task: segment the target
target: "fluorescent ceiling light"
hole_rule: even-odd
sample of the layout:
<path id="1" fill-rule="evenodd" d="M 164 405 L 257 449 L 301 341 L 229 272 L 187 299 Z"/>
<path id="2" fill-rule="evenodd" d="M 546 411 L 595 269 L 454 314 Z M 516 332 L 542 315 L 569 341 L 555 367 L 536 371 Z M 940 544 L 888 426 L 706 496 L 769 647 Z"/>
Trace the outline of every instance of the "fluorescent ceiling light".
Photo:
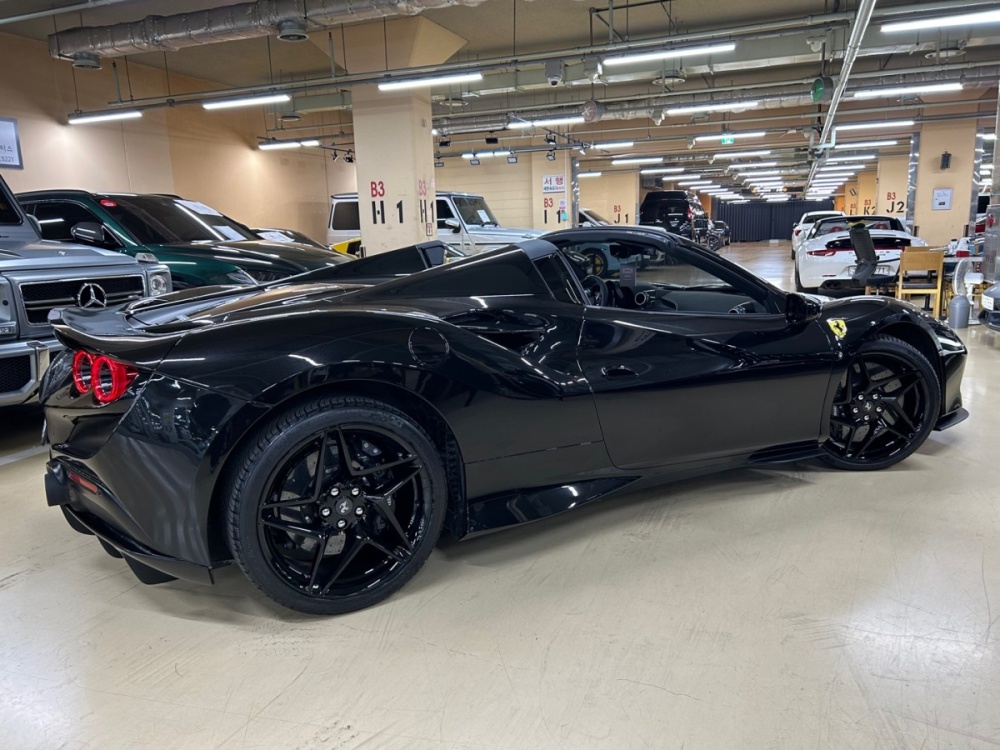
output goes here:
<path id="1" fill-rule="evenodd" d="M 303 147 L 317 147 L 321 145 L 321 141 L 317 139 L 308 139 L 300 141 L 300 142 Z"/>
<path id="2" fill-rule="evenodd" d="M 959 81 L 954 83 L 928 84 L 894 87 L 887 87 L 857 91 L 853 93 L 853 99 L 887 98 L 902 95 L 914 94 L 937 93 L 962 90 L 963 86 Z"/>
<path id="3" fill-rule="evenodd" d="M 286 93 L 268 95 L 216 100 L 203 102 L 202 107 L 207 110 L 214 110 L 286 102 L 290 101 L 291 97 Z"/>
<path id="4" fill-rule="evenodd" d="M 980 171 L 993 171 L 995 165 L 991 164 L 982 164 L 980 167 Z"/>
<path id="5" fill-rule="evenodd" d="M 734 51 L 736 47 L 735 43 L 724 43 L 697 47 L 677 48 L 665 50 L 604 58 L 603 64 L 607 66 L 626 65 L 637 63 L 669 59 L 687 56 L 713 54 Z"/>
<path id="6" fill-rule="evenodd" d="M 774 169 L 770 170 L 764 169 L 766 170 L 758 170 L 746 171 L 740 170 L 740 178 L 746 178 L 759 177 L 776 176 L 781 174 L 781 170 Z"/>
<path id="7" fill-rule="evenodd" d="M 759 169 L 776 167 L 778 163 L 777 161 L 763 161 L 765 162 L 749 163 L 743 163 L 731 164 L 729 167 L 730 170 L 739 171 L 743 171 L 753 169 Z"/>
<path id="8" fill-rule="evenodd" d="M 835 156 L 826 158 L 827 163 L 862 161 L 869 161 L 874 160 L 878 157 L 873 154 L 863 154 L 865 155 L 847 156 Z"/>
<path id="9" fill-rule="evenodd" d="M 700 180 L 703 176 L 700 174 L 677 174 L 679 175 L 663 177 L 662 180 L 667 181 L 673 182 L 679 179 L 690 180 Z"/>
<path id="10" fill-rule="evenodd" d="M 883 147 L 894 146 L 898 144 L 898 140 L 880 140 L 876 141 L 870 141 L 850 143 L 840 143 L 833 147 L 837 150 L 850 149 L 878 148 Z"/>
<path id="11" fill-rule="evenodd" d="M 984 141 L 995 141 L 997 136 L 996 137 L 996 133 L 986 133 L 982 135 Z"/>
<path id="12" fill-rule="evenodd" d="M 818 170 L 818 174 L 825 177 L 852 176 L 858 172 L 858 168 L 840 167 L 835 166 L 833 167 L 823 167 Z"/>
<path id="13" fill-rule="evenodd" d="M 511 150 L 495 150 L 493 151 L 467 152 L 462 154 L 463 159 L 489 158 L 494 157 L 507 156 L 511 154 Z"/>
<path id="14" fill-rule="evenodd" d="M 602 175 L 602 171 L 594 171 L 590 172 L 582 172 L 578 174 L 578 178 L 585 178 L 598 177 Z"/>
<path id="15" fill-rule="evenodd" d="M 623 158 L 613 159 L 611 163 L 613 166 L 645 164 L 663 163 L 663 157 L 637 157 L 635 158 Z"/>
<path id="16" fill-rule="evenodd" d="M 891 121 L 856 123 L 835 126 L 835 131 L 848 131 L 879 128 L 883 129 L 887 129 L 905 127 L 911 127 L 916 124 L 914 120 L 891 120 Z"/>
<path id="17" fill-rule="evenodd" d="M 265 150 L 294 149 L 302 147 L 302 143 L 298 141 L 266 141 L 258 144 L 258 150 Z"/>
<path id="18" fill-rule="evenodd" d="M 729 152 L 720 152 L 715 154 L 713 158 L 724 159 L 749 158 L 759 156 L 765 156 L 770 155 L 773 151 L 766 149 L 760 150 L 741 151 Z"/>
<path id="19" fill-rule="evenodd" d="M 436 76 L 406 80 L 392 81 L 378 84 L 378 90 L 383 91 L 393 91 L 440 86 L 462 83 L 481 81 L 483 77 L 482 72 L 473 72 L 442 76 Z"/>
<path id="20" fill-rule="evenodd" d="M 692 187 L 706 187 L 715 184 L 710 180 L 685 180 L 681 181 L 677 181 L 677 185 L 681 186 Z"/>
<path id="21" fill-rule="evenodd" d="M 525 121 L 518 121 L 510 122 L 508 127 L 512 129 L 527 129 L 535 127 L 550 127 L 562 125 L 567 125 L 580 124 L 584 122 L 583 116 L 568 116 L 564 117 Z"/>
<path id="22" fill-rule="evenodd" d="M 790 195 L 782 195 L 780 196 L 769 196 L 765 199 L 767 203 L 768 202 L 780 202 L 792 199 Z"/>
<path id="23" fill-rule="evenodd" d="M 732 138 L 736 139 L 743 138 L 751 138 L 764 137 L 767 133 L 764 131 L 754 131 L 750 132 L 738 132 L 726 133 L 715 135 L 706 135 L 695 137 L 695 142 L 704 141 L 719 141 L 723 139 Z"/>
<path id="24" fill-rule="evenodd" d="M 1000 22 L 1000 9 L 991 11 L 984 11 L 941 17 L 922 18 L 917 20 L 888 23 L 881 26 L 881 32 L 886 33 L 959 26 L 977 26 L 983 24 Z"/>
<path id="25" fill-rule="evenodd" d="M 606 149 L 629 148 L 634 146 L 634 141 L 619 141 L 621 142 L 597 143 L 593 144 L 591 148 L 602 149 Z"/>
<path id="26" fill-rule="evenodd" d="M 69 115 L 68 120 L 69 124 L 84 124 L 108 121 L 142 118 L 142 112 L 137 110 L 122 110 L 88 114 L 75 114 Z"/>
<path id="27" fill-rule="evenodd" d="M 684 167 L 661 167 L 659 168 L 648 168 L 640 170 L 640 174 L 680 174 L 684 172 Z"/>
<path id="28" fill-rule="evenodd" d="M 734 102 L 707 103 L 700 105 L 696 105 L 668 108 L 664 111 L 668 115 L 677 115 L 724 111 L 753 109 L 760 105 L 758 101 L 738 101 Z"/>

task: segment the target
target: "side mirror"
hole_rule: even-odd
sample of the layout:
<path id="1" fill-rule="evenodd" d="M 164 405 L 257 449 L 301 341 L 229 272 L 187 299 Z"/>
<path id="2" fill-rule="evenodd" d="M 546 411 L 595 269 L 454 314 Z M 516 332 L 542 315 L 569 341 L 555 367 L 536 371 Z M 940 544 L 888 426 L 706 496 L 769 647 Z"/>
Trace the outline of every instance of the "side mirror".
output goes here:
<path id="1" fill-rule="evenodd" d="M 71 235 L 73 239 L 84 244 L 95 245 L 103 245 L 107 244 L 107 237 L 103 225 L 97 222 L 79 222 L 71 228 Z"/>
<path id="2" fill-rule="evenodd" d="M 460 222 L 456 219 L 452 218 L 445 219 L 439 220 L 439 227 L 452 229 L 453 232 L 457 233 L 461 231 L 461 226 Z"/>
<path id="3" fill-rule="evenodd" d="M 786 320 L 790 323 L 802 323 L 817 319 L 821 313 L 821 307 L 820 303 L 802 295 L 795 293 L 790 293 L 786 296 L 785 305 L 785 314 Z"/>

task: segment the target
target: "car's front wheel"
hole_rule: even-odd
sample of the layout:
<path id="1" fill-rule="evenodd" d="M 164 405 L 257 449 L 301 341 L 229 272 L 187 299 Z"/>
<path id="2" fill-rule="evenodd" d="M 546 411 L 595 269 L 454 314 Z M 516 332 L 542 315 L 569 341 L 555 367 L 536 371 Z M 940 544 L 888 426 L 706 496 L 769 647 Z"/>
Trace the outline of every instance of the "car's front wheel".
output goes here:
<path id="1" fill-rule="evenodd" d="M 909 344 L 890 336 L 877 336 L 861 345 L 850 361 L 837 390 L 830 418 L 830 435 L 824 446 L 826 460 L 838 468 L 857 470 L 883 469 L 901 461 L 917 450 L 930 433 L 938 416 L 941 400 L 939 380 L 933 367 L 923 354 Z"/>
<path id="2" fill-rule="evenodd" d="M 241 452 L 229 488 L 227 503 L 227 533 L 231 551 L 247 577 L 270 598 L 285 607 L 313 614 L 339 614 L 372 606 L 399 589 L 415 574 L 430 554 L 440 534 L 445 519 L 447 486 L 441 459 L 428 434 L 408 416 L 386 404 L 364 397 L 320 397 L 292 408 L 276 418 Z"/>

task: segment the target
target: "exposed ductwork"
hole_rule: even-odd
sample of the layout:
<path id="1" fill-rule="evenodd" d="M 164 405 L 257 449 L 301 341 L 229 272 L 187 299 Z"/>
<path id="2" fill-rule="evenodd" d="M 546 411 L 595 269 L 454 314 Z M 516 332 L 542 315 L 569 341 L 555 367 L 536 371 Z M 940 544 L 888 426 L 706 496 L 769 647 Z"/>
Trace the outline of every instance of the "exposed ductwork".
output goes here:
<path id="1" fill-rule="evenodd" d="M 108 57 L 156 51 L 173 51 L 188 47 L 283 33 L 286 38 L 302 38 L 299 34 L 289 35 L 288 30 L 320 29 L 349 22 L 365 21 L 396 15 L 416 15 L 426 10 L 456 6 L 476 7 L 486 0 L 257 0 L 228 6 L 168 16 L 149 16 L 139 21 L 99 27 L 80 27 L 59 32 L 49 36 L 50 54 L 55 58 L 75 60 L 79 57 Z"/>

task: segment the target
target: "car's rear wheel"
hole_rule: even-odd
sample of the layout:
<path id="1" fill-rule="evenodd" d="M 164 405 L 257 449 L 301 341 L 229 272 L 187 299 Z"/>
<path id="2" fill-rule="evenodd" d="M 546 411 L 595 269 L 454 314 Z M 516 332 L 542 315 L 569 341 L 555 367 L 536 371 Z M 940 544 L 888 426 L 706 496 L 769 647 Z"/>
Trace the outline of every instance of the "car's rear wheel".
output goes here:
<path id="1" fill-rule="evenodd" d="M 240 455 L 229 490 L 227 505 L 227 534 L 232 553 L 248 578 L 271 599 L 289 608 L 313 614 L 339 614 L 368 607 L 388 597 L 410 579 L 429 556 L 441 532 L 446 511 L 447 485 L 440 455 L 424 430 L 406 415 L 381 402 L 361 397 L 322 397 L 302 404 L 274 419 Z"/>
<path id="2" fill-rule="evenodd" d="M 796 264 L 794 274 L 795 287 L 797 292 L 804 293 L 814 294 L 818 292 L 818 288 L 812 288 L 804 287 L 802 283 L 798 267 Z"/>
<path id="3" fill-rule="evenodd" d="M 921 353 L 909 344 L 890 336 L 877 336 L 862 345 L 850 361 L 836 393 L 830 419 L 830 436 L 824 445 L 826 460 L 838 468 L 857 470 L 883 469 L 901 461 L 918 449 L 933 428 L 939 411 L 941 399 L 939 380 L 933 367 Z"/>

